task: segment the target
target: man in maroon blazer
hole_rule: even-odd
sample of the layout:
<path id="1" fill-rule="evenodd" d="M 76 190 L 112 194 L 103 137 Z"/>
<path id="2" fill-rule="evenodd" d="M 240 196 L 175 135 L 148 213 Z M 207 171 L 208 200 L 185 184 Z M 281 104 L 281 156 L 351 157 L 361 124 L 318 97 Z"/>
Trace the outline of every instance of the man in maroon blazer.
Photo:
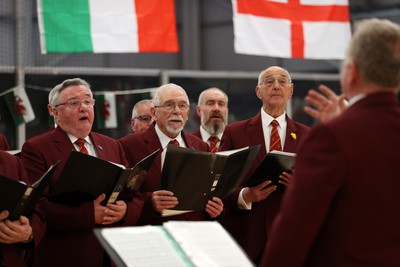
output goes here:
<path id="1" fill-rule="evenodd" d="M 89 84 L 85 81 L 77 78 L 67 80 L 56 86 L 54 100 L 51 104 L 57 125 L 55 129 L 46 133 L 32 138 L 25 142 L 22 148 L 21 156 L 31 183 L 38 179 L 51 165 L 60 160 L 61 162 L 51 180 L 49 190 L 53 187 L 68 157 L 72 150 L 85 151 L 91 155 L 126 166 L 127 164 L 124 152 L 118 141 L 108 137 L 91 131 L 94 117 L 94 100 Z M 35 251 L 34 260 L 34 266 L 107 266 L 103 259 L 105 255 L 102 248 L 93 233 L 94 227 L 134 225 L 139 217 L 143 204 L 142 199 L 130 192 L 125 192 L 122 199 L 113 204 L 99 205 L 106 195 L 102 194 L 94 201 L 87 201 L 76 207 L 68 206 L 46 201 L 46 217 L 48 228 L 45 236 L 42 242 Z M 74 142 L 79 139 L 85 140 L 82 148 Z"/>
<path id="2" fill-rule="evenodd" d="M 276 187 L 271 185 L 269 180 L 253 187 L 247 187 L 248 179 L 270 150 L 271 121 L 275 120 L 279 122 L 278 130 L 283 151 L 296 152 L 299 143 L 306 135 L 309 129 L 307 126 L 294 121 L 288 117 L 285 111 L 285 107 L 288 100 L 292 96 L 294 87 L 289 74 L 285 69 L 274 66 L 260 72 L 256 89 L 256 96 L 262 100 L 263 105 L 260 112 L 254 117 L 228 125 L 222 138 L 220 150 L 228 150 L 241 148 L 247 146 L 261 145 L 259 152 L 248 176 L 237 190 L 224 201 L 227 208 L 222 220 L 223 225 L 243 248 L 248 255 L 255 263 L 259 262 L 269 233 L 269 229 L 279 208 L 282 195 L 282 191 L 275 191 Z M 287 185 L 290 181 L 291 175 L 284 172 L 281 177 L 282 183 Z"/>
<path id="3" fill-rule="evenodd" d="M 293 181 L 284 197 L 281 209 L 273 225 L 261 266 L 269 267 L 280 266 L 381 266 L 400 266 L 400 231 L 399 194 L 400 182 L 398 170 L 400 159 L 397 152 L 400 147 L 400 107 L 396 95 L 399 91 L 400 77 L 400 26 L 386 20 L 371 19 L 360 22 L 356 27 L 342 67 L 341 80 L 342 91 L 351 105 L 340 115 L 313 128 L 299 149 L 296 161 Z"/>
<path id="4" fill-rule="evenodd" d="M 3 134 L 0 134 L 0 150 L 9 150 L 11 149 L 7 139 L 6 138 Z"/>
<path id="5" fill-rule="evenodd" d="M 212 152 L 216 152 L 220 145 L 220 141 L 225 128 L 228 123 L 228 97 L 226 93 L 220 89 L 215 87 L 213 87 L 204 90 L 200 93 L 196 110 L 197 114 L 200 118 L 201 123 L 200 127 L 192 134 L 200 138 L 209 145 Z"/>
<path id="6" fill-rule="evenodd" d="M 29 216 L 29 220 L 26 216 L 21 216 L 18 220 L 12 221 L 7 220 L 9 213 L 8 211 L 0 211 L 0 265 L 8 267 L 21 267 L 25 266 L 24 263 L 23 248 L 29 248 L 35 244 L 38 244 L 44 234 L 45 226 L 43 215 L 39 210 L 35 209 L 32 215 Z M 20 159 L 4 151 L 0 151 L 0 174 L 19 181 L 24 181 L 26 177 L 26 174 Z"/>
<path id="7" fill-rule="evenodd" d="M 203 220 L 209 218 L 215 218 L 219 216 L 223 209 L 222 201 L 215 197 L 211 200 L 209 200 L 204 211 L 186 212 L 171 216 L 162 217 L 161 213 L 176 206 L 179 200 L 173 196 L 173 192 L 165 190 L 161 190 L 161 182 L 162 164 L 165 156 L 167 144 L 174 140 L 178 141 L 180 146 L 202 151 L 208 151 L 208 146 L 200 139 L 190 134 L 185 133 L 182 131 L 190 113 L 188 96 L 183 88 L 175 84 L 167 84 L 158 88 L 153 98 L 153 105 L 151 109 L 155 123 L 150 126 L 148 130 L 142 133 L 131 134 L 119 139 L 124 148 L 129 164 L 132 166 L 145 157 L 158 149 L 161 151 L 156 158 L 146 177 L 140 189 L 145 195 L 145 203 L 138 224 L 143 225 L 149 224 L 158 225 L 168 220 Z"/>

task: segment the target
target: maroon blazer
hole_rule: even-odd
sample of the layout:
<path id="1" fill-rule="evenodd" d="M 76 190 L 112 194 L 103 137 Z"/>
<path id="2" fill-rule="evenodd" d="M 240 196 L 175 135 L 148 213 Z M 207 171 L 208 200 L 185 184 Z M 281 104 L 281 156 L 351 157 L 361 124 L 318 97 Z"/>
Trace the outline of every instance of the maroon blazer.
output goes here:
<path id="1" fill-rule="evenodd" d="M 200 128 L 201 127 L 197 128 L 198 129 L 191 134 L 195 136 L 196 136 L 201 139 L 202 139 Z"/>
<path id="2" fill-rule="evenodd" d="M 11 148 L 9 144 L 7 139 L 6 138 L 3 134 L 0 134 L 0 150 L 11 150 Z"/>
<path id="3" fill-rule="evenodd" d="M 0 151 L 0 174 L 19 181 L 25 181 L 26 175 L 25 170 L 20 159 L 4 151 Z M 15 244 L 11 245 L 7 244 L 0 244 L 0 266 L 2 261 L 6 266 L 15 267 L 24 266 L 23 249 L 28 249 L 31 247 L 26 244 Z M 44 215 L 39 209 L 35 209 L 32 215 L 29 216 L 30 224 L 33 230 L 35 236 L 34 240 L 34 244 L 38 244 L 44 235 L 45 227 Z"/>
<path id="4" fill-rule="evenodd" d="M 253 261 L 257 261 L 261 255 L 267 239 L 267 233 L 279 208 L 282 195 L 282 193 L 277 191 L 272 193 L 268 198 L 262 201 L 252 204 L 252 210 L 247 210 L 239 209 L 237 203 L 238 196 L 241 189 L 246 186 L 247 180 L 264 158 L 267 152 L 265 145 L 262 127 L 261 116 L 261 111 L 256 116 L 249 119 L 230 124 L 225 129 L 221 142 L 220 151 L 235 149 L 241 148 L 247 146 L 261 145 L 255 161 L 250 169 L 248 174 L 241 186 L 234 193 L 224 200 L 226 210 L 221 222 L 222 224 L 238 242 Z M 289 152 L 296 152 L 298 145 L 304 138 L 310 128 L 287 117 L 287 131 L 283 150 Z M 296 133 L 295 140 L 290 133 Z"/>
<path id="5" fill-rule="evenodd" d="M 389 93 L 376 93 L 361 99 L 349 108 L 340 116 L 324 124 L 319 125 L 312 129 L 307 138 L 298 151 L 293 182 L 288 189 L 282 202 L 282 208 L 273 225 L 262 266 L 268 267 L 281 266 L 322 266 L 326 267 L 335 266 L 400 266 L 400 214 L 399 173 L 400 159 L 398 152 L 400 145 L 400 107 L 395 94 Z"/>
<path id="6" fill-rule="evenodd" d="M 94 207 L 92 201 L 86 202 L 77 207 L 72 207 L 49 202 L 46 199 L 45 203 L 48 228 L 45 236 L 42 242 L 36 250 L 34 257 L 34 266 L 103 266 L 103 250 L 93 233 L 94 227 L 103 227 L 94 223 Z M 50 183 L 49 192 L 54 185 L 70 153 L 74 147 L 67 135 L 59 126 L 53 130 L 38 136 L 32 138 L 25 142 L 22 148 L 21 156 L 29 178 L 31 183 L 37 180 L 44 172 L 47 169 L 58 160 L 61 161 Z M 121 164 L 127 166 L 127 164 L 124 152 L 118 141 L 103 135 L 92 132 L 89 136 L 93 142 L 99 158 Z M 125 220 L 112 226 L 130 226 L 134 225 L 139 217 L 143 203 L 142 199 L 132 193 L 123 196 L 123 200 L 127 203 L 127 214 Z"/>
<path id="7" fill-rule="evenodd" d="M 162 149 L 161 144 L 155 130 L 154 123 L 143 133 L 130 134 L 120 139 L 120 141 L 124 149 L 130 166 L 132 166 L 151 153 L 160 148 L 160 153 L 158 154 L 143 183 L 140 190 L 145 196 L 145 202 L 141 216 L 138 222 L 138 225 L 147 225 L 145 224 L 159 225 L 168 220 L 203 220 L 208 218 L 206 212 L 200 211 L 192 212 L 175 216 L 161 217 L 158 212 L 154 211 L 151 200 L 152 192 L 161 189 L 161 155 Z M 200 139 L 192 135 L 182 132 L 182 136 L 185 142 L 187 147 L 202 151 L 209 151 L 208 145 Z"/>

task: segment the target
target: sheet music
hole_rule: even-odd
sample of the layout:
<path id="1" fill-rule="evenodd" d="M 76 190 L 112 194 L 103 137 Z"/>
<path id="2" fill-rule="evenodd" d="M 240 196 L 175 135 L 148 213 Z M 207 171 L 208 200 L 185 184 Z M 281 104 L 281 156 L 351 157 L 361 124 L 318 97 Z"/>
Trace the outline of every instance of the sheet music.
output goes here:
<path id="1" fill-rule="evenodd" d="M 101 231 L 102 236 L 105 238 L 112 248 L 116 251 L 127 266 L 142 267 L 142 266 L 149 267 L 157 267 L 161 266 L 166 267 L 171 267 L 190 266 L 182 259 L 166 237 L 166 233 L 164 233 L 162 228 L 153 226 L 144 226 L 140 227 L 107 228 Z"/>
<path id="2" fill-rule="evenodd" d="M 243 250 L 239 246 L 218 222 L 196 222 L 174 221 L 170 221 L 163 224 L 164 229 L 168 231 L 195 266 L 202 266 L 206 267 L 215 266 L 221 267 L 222 266 L 230 267 L 235 266 L 239 267 L 254 266 L 252 262 L 247 257 Z"/>

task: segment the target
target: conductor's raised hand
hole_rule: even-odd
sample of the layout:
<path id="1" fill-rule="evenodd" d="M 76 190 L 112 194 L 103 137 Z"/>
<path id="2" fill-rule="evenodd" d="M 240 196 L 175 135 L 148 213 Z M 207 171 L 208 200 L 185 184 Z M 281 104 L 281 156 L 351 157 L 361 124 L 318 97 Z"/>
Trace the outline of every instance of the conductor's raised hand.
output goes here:
<path id="1" fill-rule="evenodd" d="M 307 95 L 305 99 L 310 106 L 305 106 L 304 109 L 305 112 L 314 118 L 320 120 L 321 122 L 325 122 L 334 117 L 340 114 L 348 107 L 348 103 L 346 100 L 344 95 L 336 95 L 331 89 L 324 85 L 320 85 L 319 87 L 320 93 L 314 90 L 310 90 Z"/>
<path id="2" fill-rule="evenodd" d="M 153 207 L 155 211 L 161 212 L 165 209 L 170 209 L 175 207 L 178 203 L 178 199 L 174 196 L 173 192 L 166 190 L 161 190 L 157 191 L 152 192 L 152 199 L 151 197 Z"/>
<path id="3" fill-rule="evenodd" d="M 222 213 L 223 209 L 223 203 L 221 199 L 217 197 L 213 197 L 212 200 L 208 200 L 207 204 L 206 205 L 205 210 L 209 215 L 211 218 L 215 218 L 219 216 Z"/>

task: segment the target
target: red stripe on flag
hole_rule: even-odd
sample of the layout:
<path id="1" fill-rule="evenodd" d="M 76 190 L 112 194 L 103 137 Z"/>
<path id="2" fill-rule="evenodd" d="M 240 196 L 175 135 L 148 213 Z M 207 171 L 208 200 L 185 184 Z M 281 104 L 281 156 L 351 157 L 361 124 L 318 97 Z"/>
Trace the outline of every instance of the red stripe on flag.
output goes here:
<path id="1" fill-rule="evenodd" d="M 138 26 L 139 52 L 175 52 L 179 51 L 176 27 L 176 22 L 174 0 L 135 0 L 136 16 L 137 16 Z"/>
<path id="2" fill-rule="evenodd" d="M 297 58 L 304 58 L 304 37 L 302 24 L 304 21 L 311 22 L 349 22 L 349 11 L 348 6 L 328 5 L 322 6 L 302 5 L 299 0 L 288 0 L 288 3 L 281 3 L 262 0 L 237 0 L 237 13 L 276 19 L 284 19 L 291 22 L 291 37 L 292 57 Z"/>

